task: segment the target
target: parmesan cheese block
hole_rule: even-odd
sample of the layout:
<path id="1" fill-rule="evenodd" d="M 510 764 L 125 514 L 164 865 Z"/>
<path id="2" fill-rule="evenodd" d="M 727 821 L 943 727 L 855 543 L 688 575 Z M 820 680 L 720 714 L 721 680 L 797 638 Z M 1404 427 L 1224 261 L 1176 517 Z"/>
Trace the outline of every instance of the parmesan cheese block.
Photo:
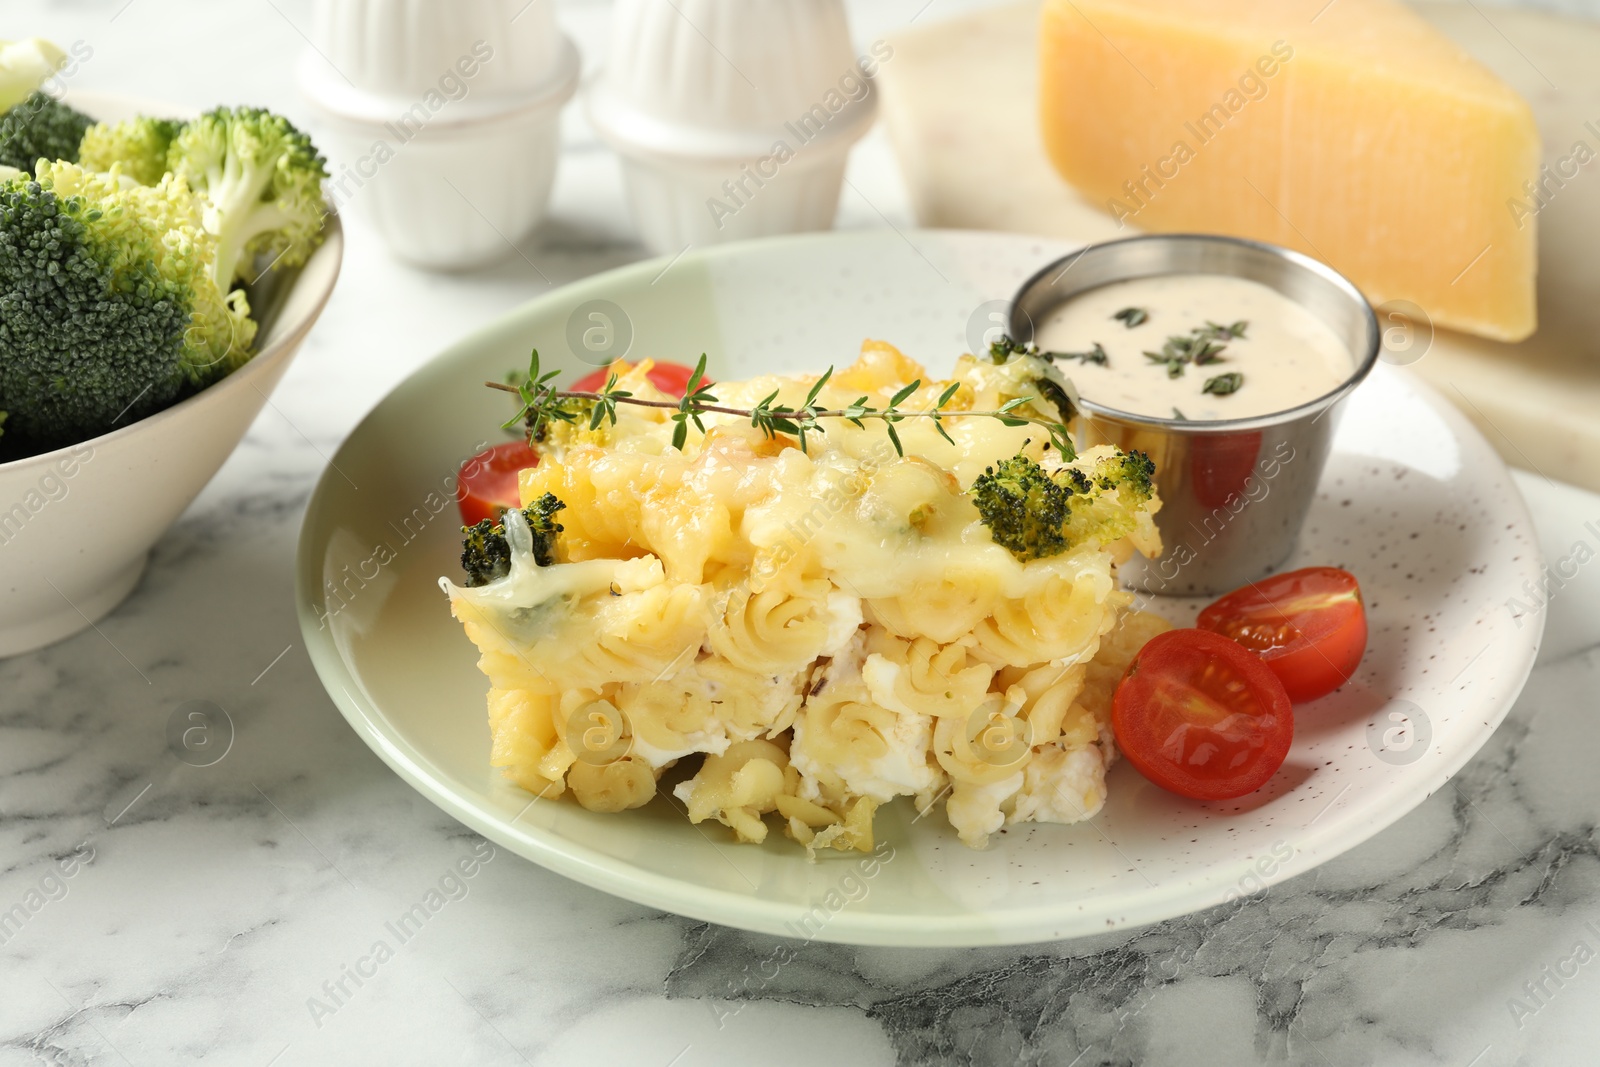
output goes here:
<path id="1" fill-rule="evenodd" d="M 1540 140 L 1531 109 L 1516 92 L 1405 6 L 1384 0 L 1044 0 L 1040 26 L 1040 118 L 1046 150 L 1056 169 L 1119 223 L 1145 230 L 1222 232 L 1274 242 L 1314 255 L 1349 276 L 1375 305 L 1396 299 L 1415 302 L 1435 323 L 1502 340 L 1518 340 L 1534 332 L 1537 192 Z"/>

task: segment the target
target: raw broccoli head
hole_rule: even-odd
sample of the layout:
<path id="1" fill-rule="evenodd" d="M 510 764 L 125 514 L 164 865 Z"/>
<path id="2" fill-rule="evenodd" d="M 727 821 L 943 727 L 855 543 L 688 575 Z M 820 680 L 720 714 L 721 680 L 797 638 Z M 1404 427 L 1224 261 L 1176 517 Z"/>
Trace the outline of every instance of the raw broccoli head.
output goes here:
<path id="1" fill-rule="evenodd" d="M 144 185 L 153 186 L 159 183 L 167 172 L 170 146 L 184 126 L 182 121 L 141 117 L 114 124 L 100 123 L 88 127 L 82 138 L 77 159 L 85 168 L 97 171 L 109 171 L 114 164 L 121 164 L 122 173 Z"/>
<path id="2" fill-rule="evenodd" d="M 466 587 L 478 587 L 507 576 L 511 571 L 512 554 L 504 524 L 484 519 L 472 526 L 462 526 L 464 538 L 461 563 L 466 576 Z M 555 562 L 556 537 L 564 529 L 554 516 L 567 505 L 548 492 L 521 511 L 532 534 L 534 560 L 540 566 L 548 566 Z"/>
<path id="3" fill-rule="evenodd" d="M 88 116 L 40 91 L 34 91 L 26 99 L 0 114 L 0 163 L 31 174 L 39 160 L 77 162 L 84 133 L 94 122 Z"/>
<path id="4" fill-rule="evenodd" d="M 188 389 L 204 386 L 247 360 L 255 331 L 243 293 L 223 294 L 211 279 L 215 242 L 200 226 L 200 206 L 181 179 L 169 177 L 154 187 L 123 187 L 118 170 L 97 175 L 68 162 L 42 164 L 36 180 L 20 175 L 0 185 L 0 410 L 10 415 L 5 429 L 34 449 L 55 448 L 104 433 L 168 406 Z"/>
<path id="5" fill-rule="evenodd" d="M 987 469 L 976 479 L 969 493 L 993 540 L 1024 562 L 1052 556 L 1085 544 L 1105 545 L 1133 533 L 1139 512 L 1146 510 L 1153 496 L 1154 463 L 1143 452 L 1113 452 L 1109 455 L 1087 457 L 1050 472 L 1022 453 Z"/>
<path id="6" fill-rule="evenodd" d="M 327 209 L 321 183 L 328 176 L 325 161 L 308 138 L 288 120 L 265 109 L 221 107 L 185 125 L 170 145 L 167 168 L 184 177 L 204 203 L 203 224 L 219 240 L 214 276 L 223 290 L 238 280 L 253 280 L 255 263 L 260 258 L 289 268 L 303 264 L 322 239 L 323 221 Z"/>

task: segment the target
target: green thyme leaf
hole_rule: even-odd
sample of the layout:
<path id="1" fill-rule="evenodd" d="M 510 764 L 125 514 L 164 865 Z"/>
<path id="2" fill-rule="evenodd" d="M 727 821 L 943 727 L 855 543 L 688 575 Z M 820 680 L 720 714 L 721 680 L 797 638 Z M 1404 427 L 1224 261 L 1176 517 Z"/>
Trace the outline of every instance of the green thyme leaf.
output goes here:
<path id="1" fill-rule="evenodd" d="M 806 398 L 804 406 L 810 407 L 817 399 L 822 389 L 830 379 L 834 369 L 830 365 L 813 385 Z"/>
<path id="2" fill-rule="evenodd" d="M 1195 334 L 1218 340 L 1225 341 L 1244 338 L 1249 321 L 1239 321 L 1229 325 L 1223 325 L 1207 320 L 1205 326 L 1197 330 Z"/>
<path id="3" fill-rule="evenodd" d="M 890 408 L 897 407 L 911 397 L 921 386 L 921 380 L 919 379 L 911 382 L 894 394 L 889 403 Z"/>
<path id="4" fill-rule="evenodd" d="M 1108 364 L 1108 355 L 1101 343 L 1095 342 L 1091 350 L 1083 352 L 1044 352 L 1041 357 L 1053 362 L 1058 359 L 1065 360 L 1075 360 L 1085 365 L 1092 364 L 1104 366 Z"/>
<path id="5" fill-rule="evenodd" d="M 1203 385 L 1202 393 L 1220 396 L 1229 395 L 1236 392 L 1243 384 L 1244 378 L 1243 374 L 1238 372 L 1230 372 L 1208 379 Z"/>

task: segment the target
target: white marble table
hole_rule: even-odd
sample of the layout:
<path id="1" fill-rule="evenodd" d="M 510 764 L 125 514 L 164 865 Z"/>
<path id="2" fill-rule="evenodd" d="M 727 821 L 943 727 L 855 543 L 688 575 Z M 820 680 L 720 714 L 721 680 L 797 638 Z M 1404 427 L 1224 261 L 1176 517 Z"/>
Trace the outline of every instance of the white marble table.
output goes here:
<path id="1" fill-rule="evenodd" d="M 1551 597 L 1545 650 L 1528 689 L 1492 743 L 1451 785 L 1363 848 L 1246 902 L 1106 939 L 983 951 L 897 951 L 808 944 L 770 981 L 758 973 L 775 940 L 677 918 L 596 894 L 486 845 L 409 789 L 357 740 L 321 690 L 300 642 L 291 602 L 291 564 L 301 511 L 326 455 L 393 384 L 455 337 L 548 287 L 637 258 L 614 163 L 571 112 L 551 222 L 500 268 L 442 277 L 397 267 L 356 219 L 341 289 L 310 343 L 239 450 L 159 548 L 137 593 L 94 632 L 0 665 L 0 914 L 20 903 L 27 918 L 0 929 L 0 1064 L 517 1064 L 971 1063 L 1106 1064 L 1581 1064 L 1600 1060 L 1600 781 L 1592 771 L 1600 743 L 1600 565 L 1588 565 Z M 77 85 L 198 103 L 255 101 L 301 114 L 290 71 L 310 19 L 306 0 L 6 0 L 4 33 L 89 41 L 96 51 Z M 1522 477 L 1550 559 L 1600 551 L 1600 497 Z M 887 148 L 875 137 L 856 152 L 840 225 L 910 224 Z M 227 708 L 237 732 L 225 759 L 200 769 L 167 754 L 167 723 L 191 699 Z M 379 963 L 368 955 L 390 921 L 439 887 L 460 857 L 487 854 L 423 927 Z M 602 50 L 606 4 L 570 3 L 560 13 L 592 63 Z M 865 41 L 915 15 L 923 0 L 857 6 L 857 29 Z"/>

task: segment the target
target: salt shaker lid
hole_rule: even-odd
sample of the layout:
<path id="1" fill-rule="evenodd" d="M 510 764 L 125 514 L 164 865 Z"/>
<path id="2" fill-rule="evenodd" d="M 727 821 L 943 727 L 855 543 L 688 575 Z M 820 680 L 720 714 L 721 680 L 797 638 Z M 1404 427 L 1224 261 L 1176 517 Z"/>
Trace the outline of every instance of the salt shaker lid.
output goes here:
<path id="1" fill-rule="evenodd" d="M 555 20 L 552 0 L 316 0 L 312 35 L 317 51 L 349 87 L 373 94 L 416 97 L 459 75 L 463 65 L 474 65 L 473 93 L 480 96 L 539 96 L 563 65 L 563 36 Z"/>
<path id="2" fill-rule="evenodd" d="M 793 149 L 818 142 L 848 143 L 862 136 L 875 118 L 877 98 L 870 74 L 872 63 L 855 57 L 841 0 L 619 0 L 614 15 L 610 57 L 587 97 L 590 118 L 603 138 L 631 154 L 683 159 L 746 159 L 769 154 L 779 140 Z"/>

